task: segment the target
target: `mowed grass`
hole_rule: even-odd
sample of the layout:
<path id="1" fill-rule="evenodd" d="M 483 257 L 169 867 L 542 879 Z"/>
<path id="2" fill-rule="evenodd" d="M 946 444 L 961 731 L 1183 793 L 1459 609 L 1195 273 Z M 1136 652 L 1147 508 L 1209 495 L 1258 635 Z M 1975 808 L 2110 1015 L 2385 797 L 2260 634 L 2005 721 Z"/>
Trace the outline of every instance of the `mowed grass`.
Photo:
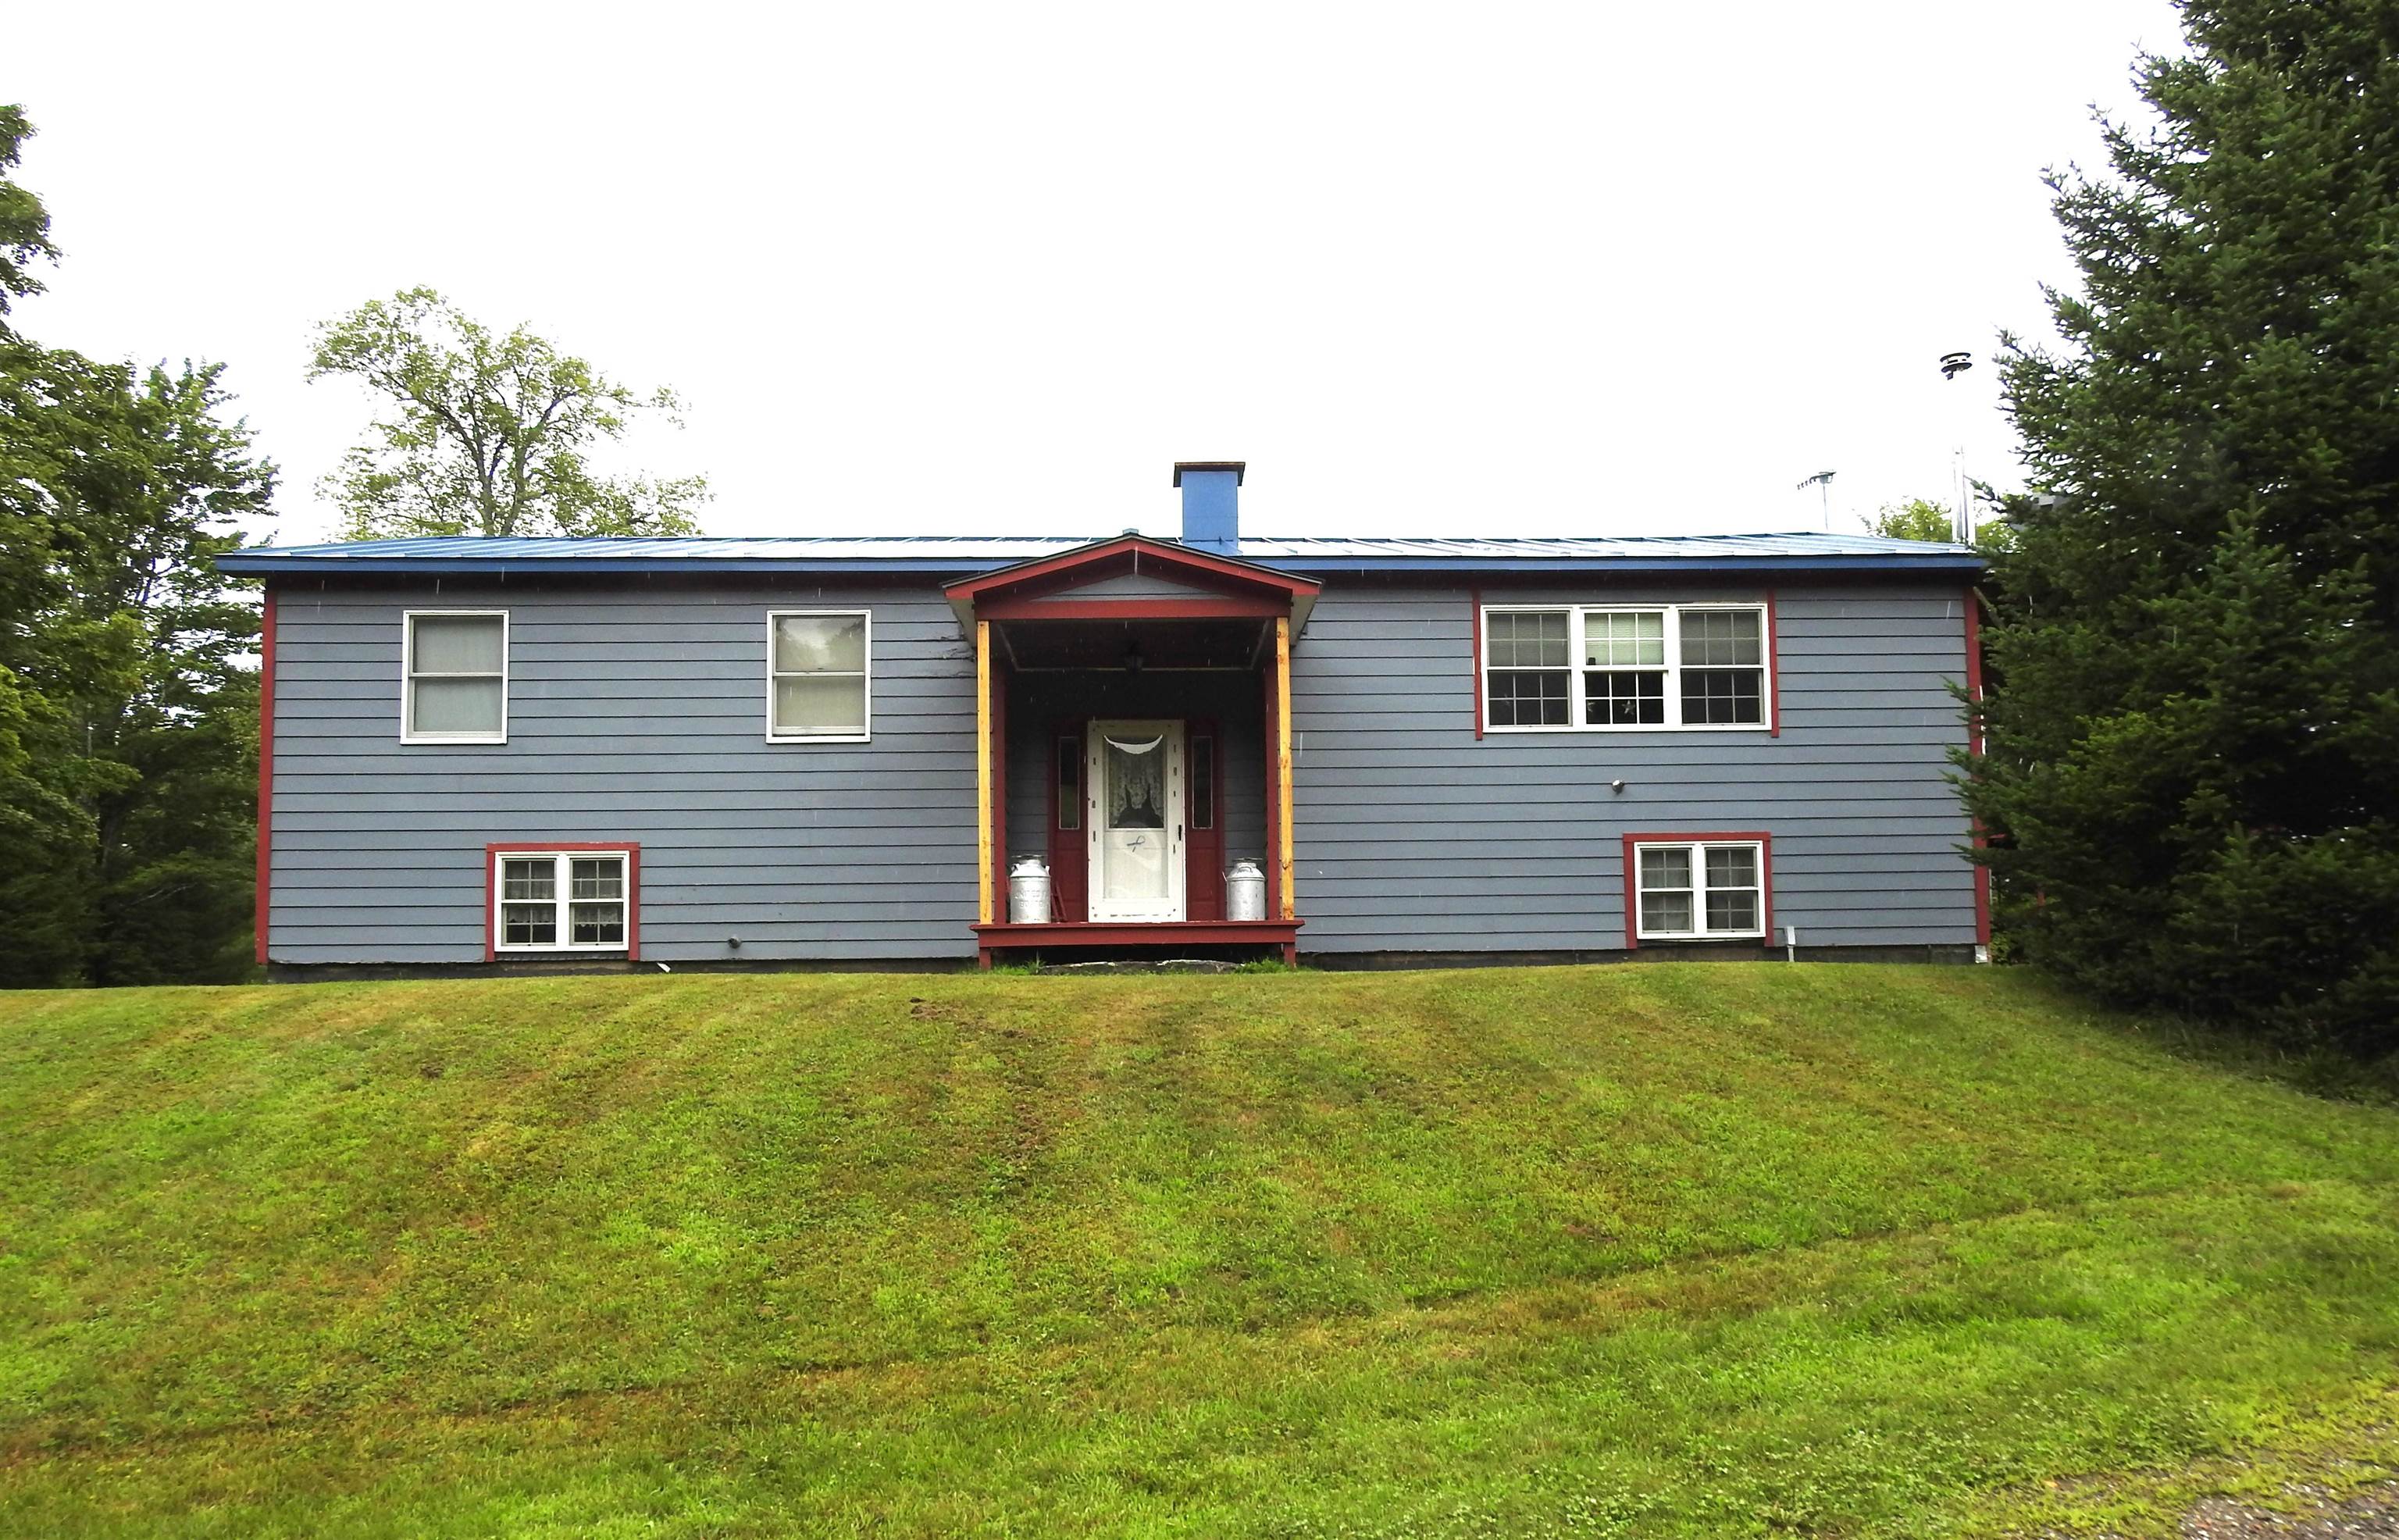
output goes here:
<path id="1" fill-rule="evenodd" d="M 0 1008 L 0 1534 L 78 1536 L 1416 1535 L 1918 1535 L 1994 1532 L 2112 1473 L 2301 1457 L 2338 1433 L 2348 1455 L 2386 1454 L 2399 1362 L 2399 1116 L 2185 1060 L 2014 971 L 1762 965 L 1207 978 L 638 977 L 13 994 Z M 2155 1528 L 2164 1508 L 2126 1498 L 2109 1521 Z"/>

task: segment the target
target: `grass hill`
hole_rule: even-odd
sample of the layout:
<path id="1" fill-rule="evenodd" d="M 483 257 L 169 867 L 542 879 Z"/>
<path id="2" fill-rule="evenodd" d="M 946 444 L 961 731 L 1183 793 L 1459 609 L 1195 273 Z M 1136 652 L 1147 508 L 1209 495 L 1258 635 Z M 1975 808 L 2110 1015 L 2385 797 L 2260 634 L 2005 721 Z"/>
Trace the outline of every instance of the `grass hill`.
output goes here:
<path id="1" fill-rule="evenodd" d="M 2194 1483 L 2399 1457 L 2399 1115 L 2193 1062 L 2013 971 L 1768 965 L 1195 978 L 679 976 L 0 995 L 0 1534 L 46 1536 L 1516 1535 L 1942 1534 L 2080 1520 L 2153 1528 Z"/>

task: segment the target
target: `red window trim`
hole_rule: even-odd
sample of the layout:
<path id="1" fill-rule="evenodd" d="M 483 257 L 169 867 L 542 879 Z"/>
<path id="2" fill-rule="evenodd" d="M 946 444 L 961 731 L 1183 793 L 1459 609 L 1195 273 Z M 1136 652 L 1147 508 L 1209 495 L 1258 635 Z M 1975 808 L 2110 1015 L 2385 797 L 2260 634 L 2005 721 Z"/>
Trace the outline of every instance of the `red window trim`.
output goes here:
<path id="1" fill-rule="evenodd" d="M 1639 950 L 1636 844 L 1647 844 L 1755 843 L 1760 848 L 1760 879 L 1763 935 L 1761 944 L 1770 945 L 1775 936 L 1771 835 L 1769 831 L 1662 831 L 1622 833 L 1621 840 L 1621 877 L 1624 899 L 1624 939 L 1626 951 Z M 1689 940 L 1704 941 L 1717 939 L 1697 936 Z M 1728 940 L 1745 940 L 1749 938 L 1723 938 Z M 1685 944 L 1679 941 L 1651 944 Z"/>
<path id="2" fill-rule="evenodd" d="M 254 944 L 256 964 L 265 966 L 269 959 L 273 770 L 278 595 L 271 586 L 264 588 L 261 627 L 260 716 L 254 897 Z"/>
<path id="3" fill-rule="evenodd" d="M 496 961 L 499 955 L 496 943 L 496 897 L 498 858 L 506 854 L 568 853 L 578 851 L 622 852 L 627 856 L 626 960 L 640 961 L 640 898 L 641 845 L 635 841 L 592 842 L 547 841 L 487 843 L 484 882 L 485 932 L 485 962 Z M 532 952 L 511 955 L 543 955 Z M 562 952 L 555 955 L 576 955 Z"/>

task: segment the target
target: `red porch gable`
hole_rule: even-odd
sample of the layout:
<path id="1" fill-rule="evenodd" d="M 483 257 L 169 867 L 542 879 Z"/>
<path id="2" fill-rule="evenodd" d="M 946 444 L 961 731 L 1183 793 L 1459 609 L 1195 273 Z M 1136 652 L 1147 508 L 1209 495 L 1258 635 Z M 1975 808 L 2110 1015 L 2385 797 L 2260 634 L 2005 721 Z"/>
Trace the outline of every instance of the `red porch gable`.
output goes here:
<path id="1" fill-rule="evenodd" d="M 946 585 L 944 593 L 965 627 L 978 620 L 1074 619 L 1223 619 L 1291 617 L 1294 631 L 1303 626 L 1321 586 L 1318 581 L 1137 534 L 1128 534 Z M 1074 599 L 1072 591 L 1123 576 L 1147 576 L 1192 592 L 1172 596 Z"/>

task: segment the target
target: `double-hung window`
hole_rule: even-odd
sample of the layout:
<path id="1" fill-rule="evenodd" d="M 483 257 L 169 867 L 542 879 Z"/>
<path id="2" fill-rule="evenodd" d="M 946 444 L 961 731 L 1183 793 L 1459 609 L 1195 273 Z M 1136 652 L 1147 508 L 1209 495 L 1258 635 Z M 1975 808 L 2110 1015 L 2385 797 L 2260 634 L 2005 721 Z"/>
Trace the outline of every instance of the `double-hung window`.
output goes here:
<path id="1" fill-rule="evenodd" d="M 1581 605 L 1492 607 L 1484 611 L 1485 725 L 1498 731 L 1535 729 L 1764 728 L 1771 725 L 1770 656 L 1764 604 L 1691 604 L 1687 605 Z"/>
<path id="2" fill-rule="evenodd" d="M 1575 613 L 1563 610 L 1486 612 L 1486 655 L 1487 723 L 1498 727 L 1566 726 L 1572 723 L 1571 630 Z"/>
<path id="3" fill-rule="evenodd" d="M 630 851 L 508 851 L 494 853 L 494 944 L 501 952 L 556 951 L 628 951 L 629 908 L 631 901 Z"/>
<path id="4" fill-rule="evenodd" d="M 768 615 L 768 739 L 778 741 L 865 741 L 870 736 L 871 615 L 867 611 L 848 612 L 777 612 Z"/>
<path id="5" fill-rule="evenodd" d="M 1636 839 L 1628 843 L 1633 879 L 1628 898 L 1636 907 L 1636 935 L 1643 939 L 1677 939 L 1761 938 L 1766 934 L 1767 916 L 1765 841 L 1759 840 L 1669 842 Z"/>
<path id="6" fill-rule="evenodd" d="M 508 614 L 504 612 L 407 612 L 403 618 L 403 688 L 401 740 L 410 743 L 504 743 L 507 738 Z"/>

